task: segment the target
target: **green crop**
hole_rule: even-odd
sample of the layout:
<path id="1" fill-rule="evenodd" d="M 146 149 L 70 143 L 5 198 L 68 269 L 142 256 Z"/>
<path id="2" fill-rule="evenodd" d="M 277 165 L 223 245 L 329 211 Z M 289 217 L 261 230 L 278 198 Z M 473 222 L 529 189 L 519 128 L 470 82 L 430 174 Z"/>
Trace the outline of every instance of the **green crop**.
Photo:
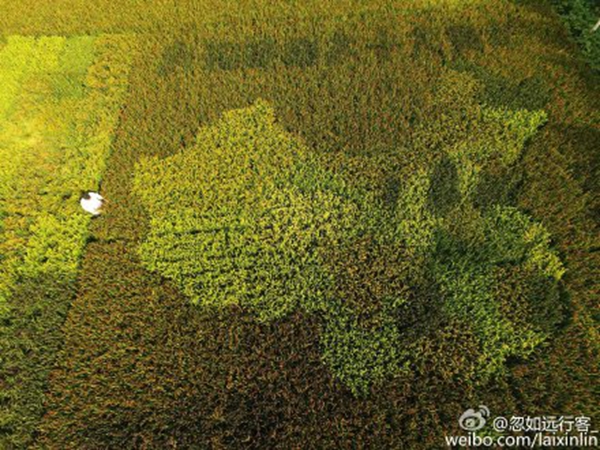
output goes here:
<path id="1" fill-rule="evenodd" d="M 11 36 L 0 52 L 0 348 L 0 376 L 3 380 L 0 422 L 3 432 L 0 445 L 19 447 L 27 442 L 42 413 L 46 378 L 58 351 L 57 335 L 72 297 L 81 257 L 88 235 L 90 216 L 79 209 L 80 190 L 98 190 L 126 89 L 130 56 L 127 39 L 117 36 L 102 35 L 94 37 L 33 37 Z"/>
<path id="2" fill-rule="evenodd" d="M 435 0 L 225 1 L 0 0 L 0 132 L 10 148 L 46 150 L 65 143 L 64 160 L 8 157 L 0 159 L 0 172 L 38 190 L 38 179 L 67 193 L 96 188 L 97 173 L 111 208 L 94 221 L 78 211 L 75 199 L 23 190 L 0 207 L 0 235 L 12 237 L 0 250 L 0 276 L 8 294 L 0 324 L 0 448 L 33 448 L 440 448 L 440 436 L 453 434 L 464 408 L 485 404 L 496 414 L 578 411 L 592 417 L 597 409 L 594 392 L 599 345 L 597 306 L 599 205 L 597 75 L 590 69 L 600 31 L 590 32 L 599 15 L 591 0 Z M 239 116 L 259 99 L 266 116 L 235 126 L 259 132 L 234 144 L 218 135 L 203 145 L 196 137 L 224 126 L 222 117 Z M 217 141 L 228 144 L 226 154 L 270 155 L 260 160 L 265 180 L 196 151 Z M 211 208 L 189 194 L 201 183 L 225 208 L 205 219 L 231 228 L 200 237 L 199 208 Z M 106 100 L 128 79 L 128 94 L 106 119 L 120 121 L 93 139 Z M 168 173 L 172 180 L 155 191 L 161 199 L 173 197 L 168 216 L 142 192 Z M 217 179 L 203 176 L 228 172 L 232 189 L 219 192 Z M 283 144 L 279 149 L 249 149 L 257 142 Z M 88 142 L 103 147 L 110 141 L 110 153 L 88 151 Z M 116 33 L 100 51 L 101 33 Z M 285 208 L 264 212 L 269 204 L 286 201 Z M 282 158 L 290 163 L 277 170 L 271 163 Z M 140 167 L 149 178 L 139 187 Z M 133 66 L 117 64 L 133 56 Z M 57 217 L 67 203 L 74 209 Z M 195 251 L 201 242 L 209 253 Z M 245 228 L 233 228 L 242 217 Z M 41 129 L 45 139 L 33 141 Z"/>
<path id="3" fill-rule="evenodd" d="M 111 135 L 116 123 L 117 114 L 124 92 L 127 62 L 112 55 L 114 48 L 119 46 L 119 38 L 107 37 L 62 38 L 58 37 L 36 38 L 11 37 L 3 51 L 1 76 L 6 80 L 8 89 L 3 89 L 3 117 L 0 123 L 0 207 L 4 214 L 0 244 L 4 263 L 0 278 L 0 305 L 6 302 L 12 285 L 18 277 L 36 276 L 48 271 L 71 276 L 75 273 L 85 238 L 89 218 L 78 211 L 78 193 L 85 189 L 97 189 L 110 147 Z M 103 73 L 108 64 L 115 73 Z"/>

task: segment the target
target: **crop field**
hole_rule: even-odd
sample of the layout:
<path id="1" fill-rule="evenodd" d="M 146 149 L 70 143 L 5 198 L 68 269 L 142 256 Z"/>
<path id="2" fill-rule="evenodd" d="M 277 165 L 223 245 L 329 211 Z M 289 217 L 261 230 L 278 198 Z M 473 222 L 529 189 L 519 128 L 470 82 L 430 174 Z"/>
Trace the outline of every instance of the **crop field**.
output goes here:
<path id="1" fill-rule="evenodd" d="M 564 415 L 588 419 L 591 431 L 600 429 L 598 378 L 600 340 L 598 323 L 600 130 L 600 30 L 590 31 L 600 17 L 600 7 L 592 0 L 336 0 L 328 1 L 202 0 L 166 1 L 0 0 L 0 449 L 448 449 L 447 436 L 499 437 L 493 417 Z M 96 218 L 80 209 L 80 194 L 99 191 L 108 201 Z M 460 415 L 484 405 L 489 419 L 481 429 L 465 427 Z"/>

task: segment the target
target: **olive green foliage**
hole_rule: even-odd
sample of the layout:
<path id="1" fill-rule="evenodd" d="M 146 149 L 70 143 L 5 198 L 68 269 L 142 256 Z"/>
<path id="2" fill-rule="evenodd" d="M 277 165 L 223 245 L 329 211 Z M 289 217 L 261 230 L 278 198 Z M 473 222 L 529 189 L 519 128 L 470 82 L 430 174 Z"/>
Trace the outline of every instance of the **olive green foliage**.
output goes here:
<path id="1" fill-rule="evenodd" d="M 381 245 L 391 246 L 394 257 L 385 258 L 385 266 L 396 265 L 405 269 L 396 276 L 405 286 L 386 296 L 363 295 L 359 310 L 377 299 L 385 305 L 379 312 L 380 318 L 366 330 L 357 327 L 356 310 L 344 311 L 327 331 L 325 358 L 341 378 L 357 392 L 364 392 L 372 382 L 394 374 L 410 363 L 415 363 L 421 356 L 410 351 L 408 341 L 425 338 L 426 325 L 420 333 L 407 333 L 406 324 L 398 320 L 398 312 L 411 296 L 428 305 L 430 314 L 438 314 L 470 323 L 481 340 L 476 370 L 478 379 L 483 381 L 503 371 L 504 363 L 509 356 L 527 356 L 548 335 L 528 326 L 517 327 L 500 312 L 500 300 L 496 292 L 499 288 L 493 274 L 496 267 L 507 264 L 528 268 L 543 278 L 558 281 L 564 272 L 556 253 L 550 250 L 548 234 L 541 225 L 532 223 L 529 218 L 513 208 L 496 206 L 484 209 L 477 208 L 474 194 L 483 174 L 499 167 L 507 169 L 514 166 L 520 155 L 524 143 L 545 120 L 545 113 L 491 109 L 476 104 L 478 86 L 471 78 L 450 71 L 440 82 L 438 93 L 440 103 L 451 101 L 455 105 L 460 95 L 464 107 L 455 112 L 456 116 L 441 116 L 439 121 L 427 125 L 429 131 L 443 127 L 449 129 L 442 145 L 443 157 L 420 163 L 421 167 L 409 166 L 408 175 L 399 193 L 395 213 L 374 224 L 373 231 Z M 369 285 L 391 281 L 372 274 L 361 281 Z M 417 327 L 422 316 L 407 325 Z M 434 280 L 427 280 L 427 273 L 433 271 Z M 359 265 L 354 270 L 365 270 L 365 265 Z M 380 256 L 376 253 L 370 254 L 373 260 Z M 336 282 L 346 284 L 341 277 Z M 440 295 L 440 301 L 431 300 Z"/>
<path id="2" fill-rule="evenodd" d="M 530 77 L 516 82 L 498 74 L 492 73 L 488 70 L 469 61 L 459 59 L 451 65 L 453 69 L 463 72 L 467 72 L 481 82 L 483 88 L 479 96 L 479 100 L 494 108 L 507 108 L 513 110 L 527 109 L 532 110 L 544 109 L 550 97 L 548 90 L 540 77 Z"/>
<path id="3" fill-rule="evenodd" d="M 126 85 L 127 69 L 127 41 L 115 36 L 82 37 L 32 37 L 10 36 L 0 56 L 0 78 L 3 82 L 0 96 L 0 257 L 0 372 L 3 382 L 0 406 L 0 443 L 18 448 L 27 443 L 43 411 L 43 397 L 48 375 L 60 344 L 60 327 L 71 299 L 80 259 L 85 243 L 90 216 L 79 210 L 79 194 L 82 189 L 98 189 Z"/>
<path id="4" fill-rule="evenodd" d="M 599 19 L 600 9 L 594 0 L 552 0 L 552 3 L 564 21 L 573 39 L 579 46 L 583 55 L 587 62 L 596 72 L 600 71 L 600 30 L 592 31 L 592 29 Z"/>

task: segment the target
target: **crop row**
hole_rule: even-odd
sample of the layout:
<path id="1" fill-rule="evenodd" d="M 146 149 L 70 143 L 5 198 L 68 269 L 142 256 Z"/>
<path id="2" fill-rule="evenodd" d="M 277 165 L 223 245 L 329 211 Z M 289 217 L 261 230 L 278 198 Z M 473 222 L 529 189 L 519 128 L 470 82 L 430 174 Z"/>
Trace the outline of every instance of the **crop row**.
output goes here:
<path id="1" fill-rule="evenodd" d="M 9 37 L 0 55 L 1 99 L 0 104 L 0 253 L 2 262 L 0 272 L 0 374 L 3 386 L 0 410 L 0 442 L 18 447 L 27 442 L 41 415 L 47 375 L 53 365 L 60 342 L 61 326 L 72 297 L 82 252 L 88 235 L 89 216 L 78 208 L 81 190 L 98 190 L 126 89 L 128 66 L 127 39 L 103 35 L 95 37 Z"/>

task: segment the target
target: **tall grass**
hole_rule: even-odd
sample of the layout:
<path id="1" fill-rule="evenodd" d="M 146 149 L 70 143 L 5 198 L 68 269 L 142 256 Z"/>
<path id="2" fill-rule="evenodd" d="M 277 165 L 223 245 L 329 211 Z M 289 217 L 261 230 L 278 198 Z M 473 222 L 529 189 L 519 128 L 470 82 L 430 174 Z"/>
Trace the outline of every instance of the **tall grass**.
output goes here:
<path id="1" fill-rule="evenodd" d="M 84 34 L 102 31 L 139 33 L 138 58 L 131 73 L 131 89 L 102 186 L 114 208 L 91 226 L 95 241 L 86 248 L 83 260 L 85 271 L 64 326 L 64 347 L 51 375 L 39 444 L 49 448 L 297 448 L 437 448 L 443 435 L 456 431 L 456 419 L 468 404 L 485 404 L 498 414 L 594 411 L 593 379 L 598 347 L 597 325 L 593 315 L 597 261 L 594 207 L 597 203 L 597 89 L 590 71 L 571 57 L 575 50 L 557 17 L 540 8 L 500 0 L 489 2 L 266 2 L 255 0 L 241 3 L 223 2 L 81 3 L 39 2 L 32 12 L 22 10 L 27 3 L 10 3 L 2 17 L 3 30 L 24 34 Z M 257 320 L 256 311 L 270 312 L 268 305 L 240 300 L 239 291 L 219 308 L 206 308 L 203 299 L 219 306 L 219 294 L 205 297 L 187 274 L 166 273 L 167 256 L 186 254 L 174 261 L 173 268 L 195 268 L 200 258 L 174 234 L 158 235 L 170 217 L 140 199 L 133 175 L 140 159 L 144 172 L 163 171 L 173 161 L 211 161 L 212 167 L 174 169 L 170 176 L 218 173 L 219 159 L 200 159 L 196 151 L 214 148 L 205 130 L 218 129 L 223 113 L 250 107 L 259 97 L 272 106 L 280 132 L 324 171 L 353 189 L 341 197 L 354 203 L 369 194 L 364 230 L 385 230 L 387 240 L 371 231 L 331 247 L 318 266 L 333 279 L 331 294 L 341 314 L 327 316 L 291 306 L 282 299 L 274 319 Z M 169 255 L 159 255 L 159 242 L 175 241 Z M 398 230 L 379 227 L 381 223 L 401 224 Z M 231 153 L 249 146 L 225 147 Z M 189 304 L 184 289 L 199 305 Z"/>

